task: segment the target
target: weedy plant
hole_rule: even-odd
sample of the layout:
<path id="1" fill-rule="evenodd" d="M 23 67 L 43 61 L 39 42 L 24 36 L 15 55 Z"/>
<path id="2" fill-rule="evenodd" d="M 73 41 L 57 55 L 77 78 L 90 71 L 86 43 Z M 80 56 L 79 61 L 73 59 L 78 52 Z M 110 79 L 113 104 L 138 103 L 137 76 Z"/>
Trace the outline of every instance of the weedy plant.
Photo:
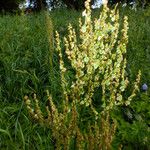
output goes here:
<path id="1" fill-rule="evenodd" d="M 85 5 L 86 9 L 82 14 L 84 18 L 79 20 L 79 38 L 70 23 L 68 27 L 68 36 L 64 38 L 65 52 L 61 46 L 61 41 L 58 32 L 56 32 L 56 50 L 59 55 L 59 60 L 61 84 L 62 92 L 60 104 L 62 106 L 55 105 L 53 94 L 47 91 L 47 95 L 49 104 L 46 108 L 47 115 L 42 112 L 36 94 L 34 94 L 34 105 L 33 107 L 29 97 L 25 96 L 24 100 L 28 110 L 32 118 L 41 124 L 50 127 L 52 138 L 54 141 L 54 145 L 56 149 L 64 149 L 66 150 L 70 148 L 81 149 L 88 149 L 92 150 L 99 149 L 111 149 L 111 145 L 115 132 L 117 124 L 116 119 L 111 117 L 111 112 L 118 106 L 125 105 L 129 105 L 136 94 L 140 80 L 140 71 L 133 86 L 134 86 L 130 96 L 126 97 L 125 93 L 128 86 L 129 82 L 126 72 L 126 46 L 128 42 L 128 38 L 127 34 L 128 28 L 128 21 L 125 15 L 122 29 L 120 29 L 119 18 L 119 13 L 117 9 L 111 10 L 105 5 L 103 6 L 103 10 L 100 15 L 100 17 L 93 22 L 91 18 L 90 0 L 86 0 Z M 93 97 L 97 88 L 99 91 L 99 101 L 101 102 L 101 106 L 97 106 L 93 101 Z M 67 75 L 70 67 L 75 73 L 74 79 L 67 81 Z M 85 109 L 89 110 L 88 117 L 83 115 Z M 66 66 L 66 58 L 64 62 L 65 55 L 67 58 L 67 63 L 69 62 L 71 67 Z M 86 120 L 86 126 L 83 127 L 82 120 Z"/>

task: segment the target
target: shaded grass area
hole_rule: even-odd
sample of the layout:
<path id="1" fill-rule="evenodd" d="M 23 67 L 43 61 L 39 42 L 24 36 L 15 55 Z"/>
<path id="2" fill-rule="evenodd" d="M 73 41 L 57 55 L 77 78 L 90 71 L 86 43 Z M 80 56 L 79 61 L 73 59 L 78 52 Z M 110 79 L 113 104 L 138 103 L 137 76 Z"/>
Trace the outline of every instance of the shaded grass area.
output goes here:
<path id="1" fill-rule="evenodd" d="M 1 65 L 1 79 L 3 84 L 2 93 L 5 94 L 1 96 L 7 101 L 11 102 L 16 101 L 21 101 L 17 99 L 29 90 L 38 91 L 39 85 L 41 89 L 41 81 L 44 83 L 48 75 L 48 71 L 49 63 L 48 65 L 49 50 L 49 46 L 47 36 L 44 36 L 48 33 L 45 29 L 44 17 L 40 16 L 32 16 L 19 18 L 21 17 L 14 17 L 8 16 L 1 19 L 1 34 L 0 38 L 1 42 L 0 49 L 1 53 L 0 57 Z"/>
<path id="2" fill-rule="evenodd" d="M 59 79 L 59 72 L 57 62 L 57 55 L 53 53 L 53 59 L 54 67 L 50 68 L 50 62 L 51 60 L 50 55 L 52 48 L 49 42 L 49 38 L 48 34 L 57 30 L 62 37 L 67 35 L 67 25 L 71 22 L 77 31 L 78 27 L 78 19 L 81 15 L 81 12 L 78 12 L 66 10 L 56 10 L 50 13 L 50 16 L 54 27 L 48 27 L 46 23 L 45 13 L 25 16 L 4 16 L 0 17 L 0 104 L 0 149 L 53 149 L 54 142 L 48 132 L 46 127 L 42 127 L 30 121 L 28 114 L 24 108 L 23 99 L 24 95 L 31 95 L 36 92 L 38 96 L 43 98 L 42 106 L 46 104 L 46 99 L 44 98 L 46 89 L 52 90 L 57 98 L 59 99 L 60 88 Z M 150 149 L 149 145 L 150 133 L 148 132 L 150 124 L 150 89 L 145 93 L 140 91 L 138 95 L 134 100 L 129 108 L 122 108 L 116 112 L 119 114 L 114 114 L 118 121 L 119 125 L 113 147 L 116 149 L 120 143 L 123 145 L 123 149 L 146 149 Z M 127 8 L 120 11 L 121 18 L 126 14 L 129 18 L 129 43 L 127 47 L 127 59 L 128 61 L 127 72 L 131 82 L 135 80 L 139 68 L 142 71 L 141 84 L 146 83 L 150 88 L 150 19 L 150 9 L 134 11 Z M 93 17 L 98 16 L 98 9 L 93 12 Z M 51 75 L 51 69 L 54 71 L 53 78 Z"/>

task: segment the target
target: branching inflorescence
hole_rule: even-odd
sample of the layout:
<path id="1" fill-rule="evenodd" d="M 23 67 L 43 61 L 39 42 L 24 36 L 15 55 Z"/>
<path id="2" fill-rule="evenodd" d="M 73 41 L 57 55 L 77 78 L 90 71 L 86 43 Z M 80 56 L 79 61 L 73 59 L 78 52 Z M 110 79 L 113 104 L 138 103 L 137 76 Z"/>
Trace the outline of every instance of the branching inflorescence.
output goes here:
<path id="1" fill-rule="evenodd" d="M 87 0 L 85 4 L 86 9 L 83 13 L 84 21 L 79 20 L 80 33 L 78 38 L 75 30 L 70 24 L 68 27 L 68 36 L 64 38 L 65 49 L 65 53 L 71 66 L 75 71 L 75 78 L 70 86 L 65 77 L 69 69 L 66 68 L 61 46 L 61 41 L 58 32 L 56 32 L 56 49 L 59 55 L 60 71 L 62 92 L 62 96 L 63 105 L 61 111 L 54 102 L 51 94 L 47 91 L 49 106 L 46 107 L 47 117 L 44 116 L 39 106 L 39 102 L 34 94 L 35 106 L 34 110 L 31 106 L 31 102 L 27 96 L 25 96 L 25 102 L 31 116 L 42 124 L 47 125 L 52 129 L 52 136 L 56 141 L 55 145 L 57 149 L 68 149 L 75 140 L 75 149 L 110 149 L 116 127 L 116 120 L 110 121 L 110 113 L 117 105 L 129 105 L 138 90 L 138 85 L 140 81 L 140 71 L 135 82 L 133 90 L 131 94 L 128 98 L 123 98 L 129 82 L 126 72 L 126 46 L 128 42 L 128 37 L 127 33 L 128 29 L 128 20 L 125 15 L 122 29 L 120 29 L 119 18 L 119 13 L 117 9 L 111 10 L 105 5 L 103 6 L 103 10 L 100 15 L 100 17 L 93 22 L 91 18 L 90 0 Z M 80 125 L 82 108 L 88 108 L 92 113 L 94 120 L 91 124 L 90 120 L 87 127 L 85 130 L 86 132 L 82 131 Z M 93 96 L 95 92 L 95 89 L 100 87 L 101 95 L 99 99 L 102 103 L 101 108 L 98 108 L 93 105 Z"/>

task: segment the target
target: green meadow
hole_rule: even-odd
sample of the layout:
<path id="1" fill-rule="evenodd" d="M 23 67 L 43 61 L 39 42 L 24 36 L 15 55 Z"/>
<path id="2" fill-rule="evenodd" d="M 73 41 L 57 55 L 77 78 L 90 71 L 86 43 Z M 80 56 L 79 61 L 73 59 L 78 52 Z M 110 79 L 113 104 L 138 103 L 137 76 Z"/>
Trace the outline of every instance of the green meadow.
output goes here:
<path id="1" fill-rule="evenodd" d="M 23 100 L 25 95 L 32 97 L 35 92 L 40 100 L 41 99 L 40 103 L 42 110 L 47 105 L 46 96 L 46 90 L 49 90 L 53 95 L 55 103 L 59 106 L 62 102 L 59 102 L 61 91 L 59 72 L 58 54 L 55 52 L 56 46 L 55 33 L 56 29 L 60 35 L 60 39 L 61 39 L 68 34 L 68 26 L 70 22 L 79 35 L 79 24 L 78 19 L 82 16 L 82 12 L 77 12 L 73 10 L 57 9 L 47 13 L 48 12 L 43 12 L 35 14 L 23 15 L 0 15 L 0 150 L 49 150 L 54 149 L 55 142 L 52 138 L 51 133 L 51 129 L 46 126 L 43 126 L 30 117 Z M 133 10 L 126 7 L 124 8 L 119 8 L 120 21 L 120 25 L 124 15 L 128 16 L 129 29 L 128 30 L 128 42 L 126 51 L 127 65 L 126 71 L 130 82 L 129 88 L 134 82 L 139 70 L 141 70 L 141 78 L 139 86 L 139 90 L 129 106 L 120 106 L 112 115 L 117 121 L 117 127 L 112 144 L 111 149 L 114 150 L 120 149 L 127 150 L 150 150 L 150 80 L 150 8 Z M 92 10 L 92 19 L 99 17 L 99 9 Z M 73 70 L 69 72 L 67 79 L 68 80 L 72 79 L 75 75 Z M 148 87 L 147 91 L 142 91 L 142 85 L 145 83 Z M 84 110 L 85 120 L 91 119 L 86 114 L 88 110 Z M 84 124 L 81 122 L 81 128 L 84 128 Z M 129 89 L 126 94 L 127 96 L 130 91 L 130 88 Z M 70 149 L 76 149 L 73 145 Z M 63 43 L 61 43 L 62 46 L 64 50 L 64 47 Z M 68 63 L 65 57 L 64 60 Z"/>

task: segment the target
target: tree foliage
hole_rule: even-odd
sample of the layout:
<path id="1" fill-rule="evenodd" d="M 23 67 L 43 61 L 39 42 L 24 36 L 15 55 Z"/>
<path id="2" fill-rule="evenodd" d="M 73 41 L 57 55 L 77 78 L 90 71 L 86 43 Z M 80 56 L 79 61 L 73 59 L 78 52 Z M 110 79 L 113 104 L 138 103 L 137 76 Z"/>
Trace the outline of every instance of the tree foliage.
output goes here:
<path id="1" fill-rule="evenodd" d="M 145 6 L 150 4 L 150 1 L 148 0 L 108 0 L 108 2 L 111 6 L 112 5 L 119 3 L 125 3 L 129 4 L 132 3 L 136 3 L 136 6 L 145 7 Z"/>
<path id="2" fill-rule="evenodd" d="M 0 13 L 2 11 L 13 12 L 13 11 L 18 9 L 19 8 L 19 4 L 25 0 L 0 0 Z"/>
<path id="3" fill-rule="evenodd" d="M 34 8 L 33 6 L 34 10 L 39 11 L 45 8 L 46 8 L 47 4 L 46 0 L 29 0 L 30 5 L 33 4 Z"/>
<path id="4" fill-rule="evenodd" d="M 62 0 L 66 5 L 68 8 L 73 8 L 77 10 L 82 9 L 84 8 L 84 4 L 86 0 Z M 95 0 L 93 0 L 89 3 L 91 4 L 94 4 Z"/>
<path id="5" fill-rule="evenodd" d="M 52 8 L 56 7 L 61 4 L 63 4 L 67 6 L 67 8 L 76 9 L 74 10 L 79 10 L 84 8 L 84 4 L 86 0 L 48 0 L 50 1 L 42 0 L 29 0 L 30 4 L 33 4 L 34 5 L 34 9 L 37 10 L 41 10 L 41 9 L 46 7 L 47 6 L 51 6 Z M 97 0 L 92 0 L 90 4 L 92 5 Z"/>

